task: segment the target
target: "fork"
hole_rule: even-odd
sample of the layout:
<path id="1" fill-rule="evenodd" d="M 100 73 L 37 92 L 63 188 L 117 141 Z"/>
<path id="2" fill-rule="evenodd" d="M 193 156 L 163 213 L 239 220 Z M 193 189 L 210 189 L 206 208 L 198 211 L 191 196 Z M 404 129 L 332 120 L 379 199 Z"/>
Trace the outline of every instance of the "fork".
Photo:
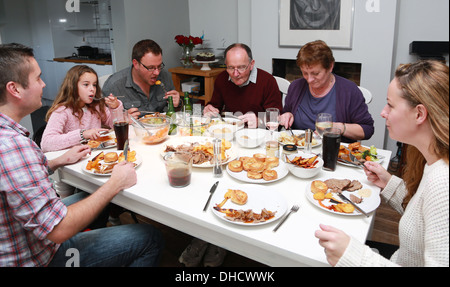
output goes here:
<path id="1" fill-rule="evenodd" d="M 357 164 L 357 165 L 362 167 L 366 170 L 369 171 L 365 165 L 358 160 L 347 147 L 344 146 L 344 147 L 349 153 L 349 157 L 352 163 Z"/>
<path id="2" fill-rule="evenodd" d="M 104 99 L 108 97 L 95 98 L 94 96 L 93 100 L 99 101 Z M 117 98 L 123 98 L 126 96 L 114 96 Z"/>
<path id="3" fill-rule="evenodd" d="M 299 206 L 298 205 L 294 205 L 294 207 L 293 205 L 290 211 L 282 220 L 275 228 L 273 231 L 274 232 L 276 232 L 279 228 L 286 220 L 291 214 L 293 212 L 297 212 L 299 210 Z"/>

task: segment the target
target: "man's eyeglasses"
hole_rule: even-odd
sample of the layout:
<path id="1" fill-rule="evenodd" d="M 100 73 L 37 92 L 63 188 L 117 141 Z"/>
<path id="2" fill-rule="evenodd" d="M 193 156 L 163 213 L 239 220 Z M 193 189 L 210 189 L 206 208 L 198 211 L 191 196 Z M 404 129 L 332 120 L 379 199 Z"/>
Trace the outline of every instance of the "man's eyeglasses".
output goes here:
<path id="1" fill-rule="evenodd" d="M 156 70 L 161 71 L 163 68 L 164 70 L 165 65 L 163 62 L 160 66 L 156 67 L 153 66 L 149 67 L 146 66 L 140 62 L 139 62 L 145 69 L 152 73 Z"/>
<path id="2" fill-rule="evenodd" d="M 242 73 L 246 71 L 250 65 L 252 63 L 250 63 L 246 66 L 240 66 L 236 67 L 228 66 L 226 67 L 227 71 L 231 73 L 235 71 L 236 70 L 240 73 Z"/>

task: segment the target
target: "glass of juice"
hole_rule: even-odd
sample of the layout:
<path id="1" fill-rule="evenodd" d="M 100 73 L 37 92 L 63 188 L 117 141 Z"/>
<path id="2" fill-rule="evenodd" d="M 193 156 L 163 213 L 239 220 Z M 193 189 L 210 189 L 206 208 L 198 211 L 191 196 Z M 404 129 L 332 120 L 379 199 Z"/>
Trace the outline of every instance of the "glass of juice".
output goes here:
<path id="1" fill-rule="evenodd" d="M 114 109 L 116 110 L 111 110 L 111 115 L 113 119 L 113 124 L 117 142 L 117 149 L 119 150 L 123 150 L 125 142 L 128 138 L 129 130 L 129 124 L 128 111 L 123 109 Z"/>
<path id="2" fill-rule="evenodd" d="M 169 152 L 164 155 L 164 160 L 170 186 L 178 188 L 180 187 L 184 187 L 189 185 L 191 181 L 192 167 L 192 156 L 190 153 L 182 152 Z"/>

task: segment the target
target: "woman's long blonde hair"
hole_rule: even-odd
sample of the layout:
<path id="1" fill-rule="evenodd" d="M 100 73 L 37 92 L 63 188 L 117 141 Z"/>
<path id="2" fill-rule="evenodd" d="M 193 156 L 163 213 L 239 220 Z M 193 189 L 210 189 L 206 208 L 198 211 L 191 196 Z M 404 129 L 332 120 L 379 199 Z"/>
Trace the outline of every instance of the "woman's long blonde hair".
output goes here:
<path id="1" fill-rule="evenodd" d="M 78 65 L 73 67 L 68 71 L 64 80 L 59 90 L 58 94 L 49 110 L 47 112 L 45 120 L 48 121 L 52 113 L 57 109 L 62 106 L 73 109 L 73 115 L 77 117 L 81 121 L 84 113 L 81 107 L 81 100 L 79 96 L 78 89 L 78 83 L 81 76 L 85 73 L 90 73 L 95 74 L 98 82 L 98 76 L 95 70 L 85 65 Z M 106 118 L 105 109 L 106 105 L 105 105 L 104 101 L 93 101 L 92 103 L 86 105 L 87 109 L 100 118 Z M 101 98 L 102 93 L 101 88 L 97 85 L 96 93 L 94 98 Z"/>
<path id="2" fill-rule="evenodd" d="M 429 147 L 429 151 L 445 161 L 448 165 L 449 161 L 449 67 L 440 61 L 428 60 L 423 60 L 416 63 L 401 65 L 397 68 L 395 75 L 403 92 L 402 96 L 409 104 L 412 107 L 422 104 L 428 111 L 428 120 L 434 135 L 431 143 Z M 403 177 L 407 187 L 408 193 L 403 202 L 404 209 L 409 201 L 415 193 L 419 185 L 423 175 L 423 169 L 426 162 L 424 156 L 420 153 L 418 149 L 412 146 L 407 147 L 406 164 Z"/>

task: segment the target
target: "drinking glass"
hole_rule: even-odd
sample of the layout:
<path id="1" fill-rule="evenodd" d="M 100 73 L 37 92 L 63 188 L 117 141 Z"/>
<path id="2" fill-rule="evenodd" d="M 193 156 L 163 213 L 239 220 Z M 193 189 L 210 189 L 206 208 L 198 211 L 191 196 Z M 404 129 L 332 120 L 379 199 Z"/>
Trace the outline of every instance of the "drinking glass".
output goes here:
<path id="1" fill-rule="evenodd" d="M 316 122 L 315 124 L 317 133 L 318 133 L 321 138 L 323 138 L 323 136 L 324 132 L 330 130 L 333 126 L 332 115 L 328 113 L 319 113 L 316 118 Z"/>
<path id="2" fill-rule="evenodd" d="M 117 141 L 117 149 L 119 150 L 123 150 L 125 142 L 128 138 L 129 128 L 129 124 L 128 111 L 123 109 L 114 109 L 116 110 L 111 110 L 111 113 L 113 120 L 114 129 Z"/>
<path id="3" fill-rule="evenodd" d="M 271 140 L 273 140 L 273 132 L 278 129 L 279 123 L 279 119 L 280 113 L 278 108 L 267 108 L 265 112 L 265 126 L 269 129 L 271 136 Z"/>

